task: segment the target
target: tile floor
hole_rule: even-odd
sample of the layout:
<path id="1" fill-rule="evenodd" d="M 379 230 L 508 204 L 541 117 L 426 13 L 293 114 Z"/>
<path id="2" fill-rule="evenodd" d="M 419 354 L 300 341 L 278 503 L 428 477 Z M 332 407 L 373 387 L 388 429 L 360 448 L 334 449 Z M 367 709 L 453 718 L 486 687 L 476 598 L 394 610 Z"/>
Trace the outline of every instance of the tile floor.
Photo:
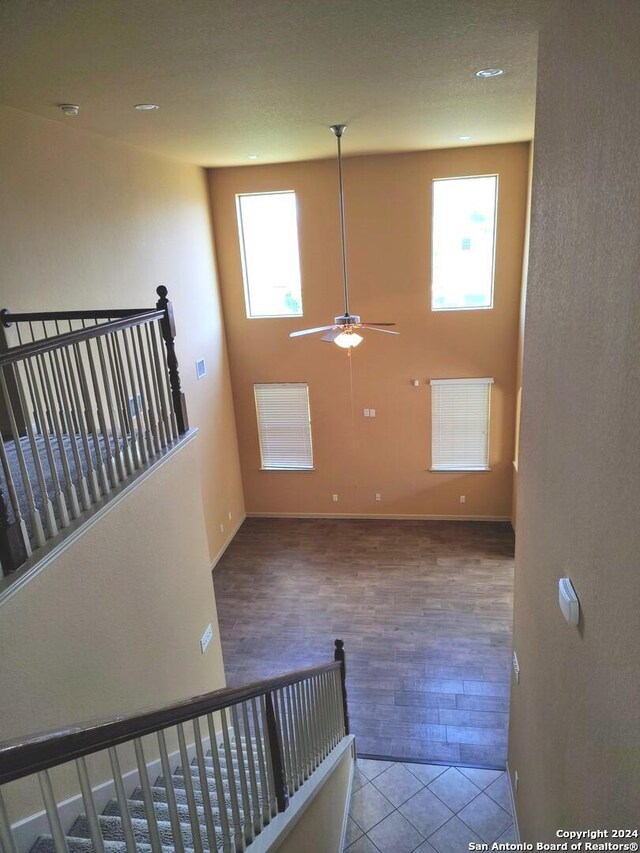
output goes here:
<path id="1" fill-rule="evenodd" d="M 345 846 L 347 853 L 434 853 L 465 853 L 470 842 L 516 842 L 512 815 L 508 780 L 504 771 L 372 760 L 359 758 L 356 765 Z"/>

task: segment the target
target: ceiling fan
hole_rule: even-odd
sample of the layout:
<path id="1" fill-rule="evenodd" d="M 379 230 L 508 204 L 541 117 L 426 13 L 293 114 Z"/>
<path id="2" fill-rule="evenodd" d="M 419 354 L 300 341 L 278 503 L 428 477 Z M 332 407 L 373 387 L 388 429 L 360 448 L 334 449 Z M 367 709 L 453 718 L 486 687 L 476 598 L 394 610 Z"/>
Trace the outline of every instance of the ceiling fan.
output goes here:
<path id="1" fill-rule="evenodd" d="M 358 334 L 358 330 L 364 330 L 380 332 L 395 335 L 400 333 L 378 326 L 392 326 L 396 323 L 362 323 L 359 315 L 351 314 L 349 310 L 349 301 L 348 280 L 346 256 L 346 240 L 344 206 L 344 193 L 342 167 L 341 139 L 346 129 L 346 125 L 335 125 L 330 128 L 337 140 L 341 237 L 344 302 L 344 313 L 334 318 L 334 323 L 330 325 L 297 331 L 290 333 L 290 338 L 323 332 L 328 332 L 320 339 L 327 342 L 333 342 L 345 349 L 353 348 L 361 343 L 363 339 L 362 335 Z"/>

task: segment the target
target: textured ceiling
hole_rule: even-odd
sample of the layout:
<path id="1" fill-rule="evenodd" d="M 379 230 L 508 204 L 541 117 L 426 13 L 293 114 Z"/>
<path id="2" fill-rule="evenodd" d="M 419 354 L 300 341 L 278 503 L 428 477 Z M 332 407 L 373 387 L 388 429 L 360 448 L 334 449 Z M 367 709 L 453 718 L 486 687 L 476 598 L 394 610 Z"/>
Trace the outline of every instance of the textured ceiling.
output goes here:
<path id="1" fill-rule="evenodd" d="M 259 162 L 294 161 L 333 155 L 333 140 L 325 127 L 338 121 L 350 124 L 346 153 L 412 150 L 527 140 L 533 133 L 537 32 L 556 0 L 177 0 L 1 0 L 0 5 L 0 103 L 163 154 L 207 166 L 247 164 L 247 154 L 259 154 Z M 495 66 L 505 68 L 504 77 L 477 80 L 474 70 Z M 55 105 L 62 102 L 78 103 L 82 108 L 78 117 L 63 117 Z M 134 112 L 133 105 L 144 101 L 157 102 L 162 109 L 151 113 Z M 472 136 L 470 143 L 460 143 L 459 136 Z"/>

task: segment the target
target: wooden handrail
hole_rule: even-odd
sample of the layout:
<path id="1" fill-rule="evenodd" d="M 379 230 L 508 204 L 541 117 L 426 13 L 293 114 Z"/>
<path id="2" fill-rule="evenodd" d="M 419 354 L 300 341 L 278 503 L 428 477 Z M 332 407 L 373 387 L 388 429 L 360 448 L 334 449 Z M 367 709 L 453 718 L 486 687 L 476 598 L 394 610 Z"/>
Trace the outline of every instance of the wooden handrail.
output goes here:
<path id="1" fill-rule="evenodd" d="M 328 663 L 301 669 L 239 687 L 221 689 L 161 708 L 141 712 L 133 715 L 85 724 L 0 744 L 0 785 L 99 751 L 220 710 L 263 695 L 322 673 L 329 672 L 342 667 L 341 661 L 333 661 Z"/>
<path id="2" fill-rule="evenodd" d="M 157 320 L 163 320 L 165 316 L 165 310 L 149 309 L 117 320 L 99 325 L 76 330 L 51 337 L 30 342 L 9 348 L 0 354 L 0 367 L 67 346 L 80 343 L 106 334 Z"/>
<path id="3" fill-rule="evenodd" d="M 1 309 L 0 314 L 0 321 L 6 327 L 10 327 L 13 323 L 70 320 L 115 319 L 131 316 L 137 314 L 145 313 L 150 308 L 126 308 L 124 309 L 77 310 L 38 312 L 12 312 L 8 309 Z"/>

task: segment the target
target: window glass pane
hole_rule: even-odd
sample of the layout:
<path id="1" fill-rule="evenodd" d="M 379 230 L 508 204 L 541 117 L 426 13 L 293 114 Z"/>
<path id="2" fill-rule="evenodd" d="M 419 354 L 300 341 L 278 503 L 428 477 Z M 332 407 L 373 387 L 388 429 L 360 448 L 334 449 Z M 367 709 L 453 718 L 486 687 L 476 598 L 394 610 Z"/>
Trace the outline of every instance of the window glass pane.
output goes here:
<path id="1" fill-rule="evenodd" d="M 262 469 L 313 469 L 313 461 L 308 386 L 303 383 L 271 383 L 254 385 Z"/>
<path id="2" fill-rule="evenodd" d="M 433 182 L 432 304 L 432 310 L 487 308 L 492 307 L 493 293 L 497 190 L 497 176 L 490 176 L 437 180 Z"/>
<path id="3" fill-rule="evenodd" d="M 294 192 L 241 195 L 237 197 L 238 222 L 243 271 L 247 317 L 302 316 L 302 302 L 298 242 L 296 197 Z"/>
<path id="4" fill-rule="evenodd" d="M 431 380 L 432 404 L 432 470 L 455 471 L 489 470 L 489 423 L 491 378 L 485 379 Z"/>

